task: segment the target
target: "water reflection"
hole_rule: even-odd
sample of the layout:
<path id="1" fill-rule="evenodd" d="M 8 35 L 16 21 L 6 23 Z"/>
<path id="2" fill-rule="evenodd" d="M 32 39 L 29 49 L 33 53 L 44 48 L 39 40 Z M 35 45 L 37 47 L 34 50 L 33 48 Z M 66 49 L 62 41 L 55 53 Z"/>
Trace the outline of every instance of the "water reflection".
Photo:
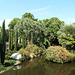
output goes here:
<path id="1" fill-rule="evenodd" d="M 16 70 L 21 69 L 21 65 L 18 65 L 14 67 L 13 70 Z"/>
<path id="2" fill-rule="evenodd" d="M 75 73 L 75 63 L 59 64 L 54 63 L 50 62 L 46 62 L 42 60 L 44 59 L 39 57 L 38 58 L 32 59 L 29 61 L 25 61 L 21 66 L 20 64 L 17 68 L 17 66 L 12 69 L 9 71 L 2 74 L 0 75 L 74 75 Z M 15 69 L 15 70 L 14 71 L 14 69 Z"/>

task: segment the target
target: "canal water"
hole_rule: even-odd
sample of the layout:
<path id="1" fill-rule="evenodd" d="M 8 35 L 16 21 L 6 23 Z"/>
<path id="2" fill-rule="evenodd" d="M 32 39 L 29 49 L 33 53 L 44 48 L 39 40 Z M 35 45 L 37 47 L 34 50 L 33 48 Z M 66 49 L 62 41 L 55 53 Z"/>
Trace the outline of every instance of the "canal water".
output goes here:
<path id="1" fill-rule="evenodd" d="M 44 61 L 42 57 L 37 57 L 37 58 L 29 60 L 28 60 L 24 62 L 20 65 L 14 67 L 10 70 L 1 74 L 2 75 L 75 75 L 75 62 L 73 63 L 60 64 L 49 62 Z"/>

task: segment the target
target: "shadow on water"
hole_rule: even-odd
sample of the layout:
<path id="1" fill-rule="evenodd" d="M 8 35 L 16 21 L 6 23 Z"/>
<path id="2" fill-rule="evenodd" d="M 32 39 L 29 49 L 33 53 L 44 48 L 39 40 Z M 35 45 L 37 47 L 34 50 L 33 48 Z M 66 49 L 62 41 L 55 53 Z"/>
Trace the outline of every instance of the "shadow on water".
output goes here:
<path id="1" fill-rule="evenodd" d="M 12 69 L 0 75 L 75 75 L 75 61 L 74 63 L 60 64 L 50 62 L 46 62 L 42 60 L 44 59 L 42 57 L 38 57 L 34 59 L 32 59 L 28 61 L 23 62 L 23 64 L 21 65 L 16 66 Z"/>

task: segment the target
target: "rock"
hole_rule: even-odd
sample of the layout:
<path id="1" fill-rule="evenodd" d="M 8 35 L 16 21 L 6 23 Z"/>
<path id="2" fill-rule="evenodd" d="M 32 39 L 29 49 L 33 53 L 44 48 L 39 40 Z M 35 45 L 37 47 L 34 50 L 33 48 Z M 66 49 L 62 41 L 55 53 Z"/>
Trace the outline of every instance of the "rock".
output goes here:
<path id="1" fill-rule="evenodd" d="M 18 60 L 22 57 L 22 55 L 18 53 L 13 53 L 11 56 L 11 58 Z"/>
<path id="2" fill-rule="evenodd" d="M 13 65 L 15 66 L 21 64 L 21 62 L 17 60 L 15 64 Z"/>

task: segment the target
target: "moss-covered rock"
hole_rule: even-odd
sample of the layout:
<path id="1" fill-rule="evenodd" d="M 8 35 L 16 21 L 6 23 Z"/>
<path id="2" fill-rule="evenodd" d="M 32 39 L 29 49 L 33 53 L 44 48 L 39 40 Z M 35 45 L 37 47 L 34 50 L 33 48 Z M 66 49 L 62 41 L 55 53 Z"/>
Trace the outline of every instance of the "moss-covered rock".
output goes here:
<path id="1" fill-rule="evenodd" d="M 59 63 L 63 63 L 68 62 L 73 60 L 73 58 L 75 55 L 66 50 L 67 49 L 60 46 L 51 46 L 46 50 L 45 55 L 45 59 L 55 62 Z"/>

